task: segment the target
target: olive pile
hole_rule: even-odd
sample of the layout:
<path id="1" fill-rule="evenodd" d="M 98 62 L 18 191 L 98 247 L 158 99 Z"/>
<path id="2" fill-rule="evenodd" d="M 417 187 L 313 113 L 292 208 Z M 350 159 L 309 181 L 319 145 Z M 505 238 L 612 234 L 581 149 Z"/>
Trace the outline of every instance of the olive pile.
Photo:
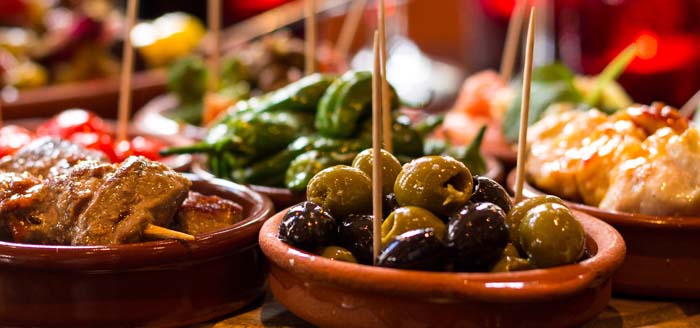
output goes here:
<path id="1" fill-rule="evenodd" d="M 585 235 L 581 225 L 559 198 L 552 196 L 531 198 L 514 205 L 505 189 L 496 182 L 484 176 L 473 176 L 464 164 L 448 156 L 427 156 L 411 161 L 402 167 L 397 159 L 388 152 L 382 151 L 384 214 L 381 230 L 381 251 L 376 265 L 385 267 L 418 270 L 475 272 L 480 271 L 504 272 L 549 267 L 573 263 L 581 259 L 585 252 Z M 371 180 L 372 150 L 365 150 L 356 157 L 351 166 L 338 165 L 322 170 L 310 180 L 307 190 L 308 200 L 293 207 L 287 212 L 280 225 L 279 238 L 292 246 L 336 260 L 367 264 L 372 264 L 373 245 L 372 186 Z"/>

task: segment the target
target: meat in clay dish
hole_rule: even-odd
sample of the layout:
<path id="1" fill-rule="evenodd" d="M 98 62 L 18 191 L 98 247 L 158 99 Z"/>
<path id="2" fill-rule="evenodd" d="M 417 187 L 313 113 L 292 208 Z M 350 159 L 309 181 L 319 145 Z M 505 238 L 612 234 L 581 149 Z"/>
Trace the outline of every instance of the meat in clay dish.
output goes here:
<path id="1" fill-rule="evenodd" d="M 687 119 L 680 116 L 677 110 L 657 102 L 650 106 L 636 105 L 609 116 L 596 110 L 585 111 L 574 111 L 564 110 L 552 113 L 536 124 L 529 131 L 526 171 L 527 179 L 541 190 L 575 201 L 607 210 L 661 216 L 697 216 L 700 211 L 700 183 L 695 165 L 700 158 L 700 132 L 697 127 L 689 126 Z"/>
<path id="2" fill-rule="evenodd" d="M 215 196 L 205 196 L 189 190 L 192 184 L 189 179 L 160 163 L 141 157 L 133 156 L 118 164 L 109 164 L 104 156 L 69 142 L 43 137 L 24 147 L 13 157 L 5 157 L 0 163 L 0 195 L 4 196 L 0 204 L 0 234 L 3 240 L 23 243 L 53 245 L 103 245 L 132 243 L 150 240 L 144 232 L 149 226 L 172 227 L 189 234 L 201 234 L 232 225 L 242 219 L 242 210 L 238 204 Z"/>

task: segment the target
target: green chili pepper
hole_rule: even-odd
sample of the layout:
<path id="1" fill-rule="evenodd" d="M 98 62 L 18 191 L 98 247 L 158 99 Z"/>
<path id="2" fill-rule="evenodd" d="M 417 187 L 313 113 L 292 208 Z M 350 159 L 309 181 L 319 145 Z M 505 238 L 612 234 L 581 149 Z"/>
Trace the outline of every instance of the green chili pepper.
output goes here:
<path id="1" fill-rule="evenodd" d="M 473 174 L 483 174 L 487 172 L 487 168 L 486 163 L 481 153 L 480 148 L 482 142 L 485 134 L 486 125 L 483 125 L 480 129 L 475 138 L 467 147 L 448 147 L 446 154 L 449 155 L 462 162 L 468 167 Z"/>
<path id="2" fill-rule="evenodd" d="M 249 103 L 255 112 L 271 112 L 283 110 L 286 111 L 299 111 L 311 113 L 315 113 L 319 102 L 322 97 L 335 78 L 329 75 L 324 75 L 316 73 L 305 77 L 284 87 L 269 93 L 261 97 L 250 99 Z"/>
<path id="3" fill-rule="evenodd" d="M 423 156 L 423 136 L 412 126 L 409 118 L 404 115 L 399 115 L 394 120 L 392 127 L 392 132 L 393 152 L 398 155 L 402 155 L 415 158 Z"/>
<path id="4" fill-rule="evenodd" d="M 371 93 L 372 73 L 365 71 L 350 71 L 344 74 L 331 85 L 321 99 L 319 105 L 315 123 L 317 129 L 323 136 L 332 137 L 346 138 L 355 134 L 359 121 L 363 118 L 369 116 L 372 97 Z M 398 108 L 398 99 L 392 87 L 391 90 L 392 108 Z"/>
<path id="5" fill-rule="evenodd" d="M 313 150 L 326 153 L 331 152 L 341 154 L 352 153 L 356 153 L 368 147 L 368 144 L 354 139 L 333 139 L 312 135 L 314 136 L 305 136 L 298 138 L 283 150 L 271 156 L 253 163 L 249 167 L 238 169 L 234 169 L 231 174 L 232 180 L 242 183 L 269 185 L 263 182 L 273 176 L 275 181 L 283 181 L 287 170 L 294 159 L 304 153 Z"/>
<path id="6" fill-rule="evenodd" d="M 285 187 L 295 192 L 301 192 L 305 191 L 308 183 L 312 177 L 322 170 L 335 165 L 346 164 L 351 164 L 353 159 L 357 156 L 357 152 L 344 153 L 336 152 L 323 152 L 316 150 L 311 150 L 296 157 L 290 164 L 285 176 Z"/>

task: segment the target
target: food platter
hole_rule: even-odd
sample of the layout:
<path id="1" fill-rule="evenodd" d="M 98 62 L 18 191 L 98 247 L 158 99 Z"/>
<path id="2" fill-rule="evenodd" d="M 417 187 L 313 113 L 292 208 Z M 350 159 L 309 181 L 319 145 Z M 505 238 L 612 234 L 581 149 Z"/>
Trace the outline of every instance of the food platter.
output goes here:
<path id="1" fill-rule="evenodd" d="M 220 196 L 242 204 L 245 220 L 228 228 L 200 236 L 194 241 L 166 240 L 114 246 L 53 246 L 31 245 L 0 242 L 4 260 L 0 263 L 0 281 L 4 287 L 0 320 L 5 326 L 37 326 L 49 323 L 53 326 L 88 327 L 101 326 L 179 326 L 208 320 L 239 309 L 262 295 L 267 267 L 257 246 L 257 232 L 273 211 L 270 200 L 242 186 L 220 180 L 206 181 L 192 175 L 187 175 L 193 183 L 193 189 L 204 194 Z"/>
<path id="2" fill-rule="evenodd" d="M 700 258 L 695 251 L 700 247 L 700 241 L 697 237 L 700 232 L 700 217 L 664 217 L 603 210 L 599 208 L 574 202 L 565 202 L 572 208 L 596 217 L 608 223 L 620 232 L 627 245 L 627 255 L 623 264 L 613 278 L 613 290 L 617 293 L 632 295 L 697 299 L 700 292 Z M 527 197 L 542 195 L 542 192 L 526 182 L 523 193 Z M 512 172 L 508 177 L 508 185 L 513 186 L 514 176 Z"/>
<path id="3" fill-rule="evenodd" d="M 625 247 L 622 238 L 612 227 L 580 212 L 576 212 L 576 217 L 583 225 L 588 236 L 587 244 L 597 251 L 592 257 L 580 263 L 556 268 L 506 273 L 437 273 L 388 269 L 333 261 L 290 247 L 278 238 L 278 227 L 284 215 L 285 211 L 275 215 L 262 227 L 259 244 L 271 262 L 270 287 L 274 296 L 293 313 L 314 325 L 333 327 L 393 326 L 402 325 L 458 327 L 523 324 L 561 326 L 573 326 L 588 321 L 602 311 L 610 298 L 611 276 L 624 259 Z"/>

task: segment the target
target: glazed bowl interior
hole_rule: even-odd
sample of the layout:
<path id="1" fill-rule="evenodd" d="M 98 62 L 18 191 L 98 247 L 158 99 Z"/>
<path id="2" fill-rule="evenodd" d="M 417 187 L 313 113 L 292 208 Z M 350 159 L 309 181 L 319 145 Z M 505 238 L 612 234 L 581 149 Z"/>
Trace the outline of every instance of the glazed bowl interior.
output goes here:
<path id="1" fill-rule="evenodd" d="M 175 121 L 171 117 L 179 103 L 178 97 L 173 94 L 164 94 L 154 98 L 134 115 L 133 124 L 137 130 L 147 134 L 158 135 L 176 135 L 180 134 L 192 139 L 197 140 L 203 139 L 206 133 L 206 129 L 200 126 Z"/>

